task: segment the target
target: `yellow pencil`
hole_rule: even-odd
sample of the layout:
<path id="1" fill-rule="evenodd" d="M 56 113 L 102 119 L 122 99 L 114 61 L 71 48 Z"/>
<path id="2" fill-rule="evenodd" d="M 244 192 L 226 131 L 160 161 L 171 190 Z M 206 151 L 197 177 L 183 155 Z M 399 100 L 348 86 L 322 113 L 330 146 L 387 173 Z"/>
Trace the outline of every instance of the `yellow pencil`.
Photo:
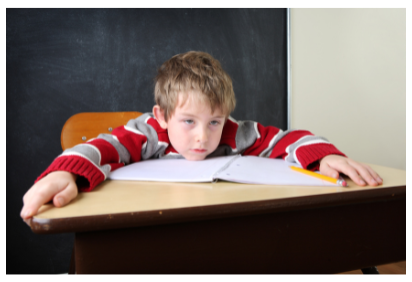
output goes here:
<path id="1" fill-rule="evenodd" d="M 340 186 L 346 187 L 347 185 L 346 181 L 342 179 L 337 179 L 319 174 L 305 169 L 299 168 L 294 166 L 290 166 L 291 169 L 317 178 L 330 182 L 336 184 Z"/>

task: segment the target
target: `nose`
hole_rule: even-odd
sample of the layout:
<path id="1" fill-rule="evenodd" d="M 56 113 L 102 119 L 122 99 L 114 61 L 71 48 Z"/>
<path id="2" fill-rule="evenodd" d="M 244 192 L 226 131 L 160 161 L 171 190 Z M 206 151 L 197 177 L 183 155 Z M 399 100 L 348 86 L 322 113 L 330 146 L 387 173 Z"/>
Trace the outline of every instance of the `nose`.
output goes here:
<path id="1" fill-rule="evenodd" d="M 196 135 L 196 142 L 203 143 L 204 143 L 208 141 L 208 129 L 203 127 L 199 127 Z"/>

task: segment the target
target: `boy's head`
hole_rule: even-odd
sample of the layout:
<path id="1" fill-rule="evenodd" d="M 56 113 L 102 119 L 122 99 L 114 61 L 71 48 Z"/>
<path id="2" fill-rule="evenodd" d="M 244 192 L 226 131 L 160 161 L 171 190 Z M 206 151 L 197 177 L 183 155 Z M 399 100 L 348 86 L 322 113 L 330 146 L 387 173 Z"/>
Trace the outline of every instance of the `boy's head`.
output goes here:
<path id="1" fill-rule="evenodd" d="M 170 142 L 180 155 L 189 160 L 201 160 L 214 151 L 218 147 L 226 120 L 235 107 L 235 98 L 231 80 L 228 74 L 221 68 L 220 63 L 207 53 L 190 51 L 186 53 L 177 55 L 168 60 L 159 68 L 155 88 L 155 98 L 156 104 L 153 109 L 153 113 L 162 128 L 167 129 Z"/>
<path id="2" fill-rule="evenodd" d="M 171 117 L 178 105 L 179 95 L 181 96 L 181 102 L 184 103 L 188 97 L 193 91 L 198 94 L 194 98 L 209 106 L 212 112 L 218 107 L 228 117 L 235 107 L 236 102 L 231 79 L 229 75 L 223 70 L 219 62 L 210 55 L 204 52 L 191 51 L 186 53 L 176 55 L 167 61 L 158 69 L 158 73 L 155 79 L 155 101 L 162 111 L 166 121 Z"/>

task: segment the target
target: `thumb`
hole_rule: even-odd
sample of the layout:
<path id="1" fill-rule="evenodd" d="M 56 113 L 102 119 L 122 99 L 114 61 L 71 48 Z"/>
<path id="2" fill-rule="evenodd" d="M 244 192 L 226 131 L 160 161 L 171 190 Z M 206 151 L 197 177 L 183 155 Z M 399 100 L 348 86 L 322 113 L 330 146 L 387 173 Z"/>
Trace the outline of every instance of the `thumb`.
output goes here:
<path id="1" fill-rule="evenodd" d="M 336 170 L 327 165 L 323 165 L 325 166 L 321 166 L 320 169 L 321 174 L 337 179 L 339 178 L 339 172 Z"/>
<path id="2" fill-rule="evenodd" d="M 53 197 L 53 204 L 57 207 L 62 207 L 66 205 L 76 197 L 78 193 L 78 189 L 76 183 L 73 181 L 68 184 L 65 189 L 64 189 L 58 193 Z"/>

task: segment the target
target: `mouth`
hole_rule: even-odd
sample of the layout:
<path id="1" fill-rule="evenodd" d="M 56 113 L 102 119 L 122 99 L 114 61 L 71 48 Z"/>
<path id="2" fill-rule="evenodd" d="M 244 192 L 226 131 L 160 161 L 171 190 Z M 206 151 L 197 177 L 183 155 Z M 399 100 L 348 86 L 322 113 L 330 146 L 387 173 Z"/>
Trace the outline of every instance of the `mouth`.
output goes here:
<path id="1" fill-rule="evenodd" d="M 204 149 L 192 149 L 193 152 L 198 153 L 204 153 L 208 150 Z"/>

